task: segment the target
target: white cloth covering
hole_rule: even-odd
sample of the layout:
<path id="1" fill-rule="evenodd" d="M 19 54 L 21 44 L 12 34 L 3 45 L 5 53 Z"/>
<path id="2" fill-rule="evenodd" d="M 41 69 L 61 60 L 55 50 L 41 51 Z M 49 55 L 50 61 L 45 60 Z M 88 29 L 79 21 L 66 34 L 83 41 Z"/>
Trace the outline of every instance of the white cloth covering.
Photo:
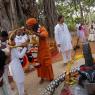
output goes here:
<path id="1" fill-rule="evenodd" d="M 26 34 L 22 36 L 22 43 L 26 42 L 28 39 L 28 35 Z"/>
<path id="2" fill-rule="evenodd" d="M 72 49 L 71 39 L 72 40 L 70 33 L 66 24 L 64 23 L 62 24 L 57 24 L 55 27 L 55 40 L 57 45 L 60 44 L 61 45 L 60 50 L 61 48 L 61 52 L 64 52 Z"/>
<path id="3" fill-rule="evenodd" d="M 26 34 L 22 36 L 18 36 L 16 35 L 15 39 L 16 45 L 21 45 L 21 44 L 26 42 L 28 40 L 28 36 Z"/>
<path id="4" fill-rule="evenodd" d="M 15 40 L 16 46 L 18 46 L 24 43 L 28 40 L 28 36 L 26 34 L 22 36 L 21 35 L 19 36 L 16 35 Z M 19 47 L 17 48 L 19 52 L 20 51 L 22 50 L 22 47 Z"/>
<path id="5" fill-rule="evenodd" d="M 24 82 L 20 83 L 18 83 L 16 84 L 18 89 L 19 95 L 25 95 L 24 92 Z"/>
<path id="6" fill-rule="evenodd" d="M 16 83 L 20 83 L 24 82 L 24 72 L 20 62 L 19 58 L 23 58 L 24 54 L 25 55 L 27 48 L 23 48 L 21 52 L 20 52 L 15 48 L 14 47 L 11 51 L 11 61 L 9 65 L 9 69 L 11 74 L 13 77 L 14 81 L 18 82 Z"/>
<path id="7" fill-rule="evenodd" d="M 22 41 L 22 36 L 17 36 L 16 34 L 15 41 L 16 45 L 21 45 Z"/>
<path id="8" fill-rule="evenodd" d="M 55 40 L 57 45 L 61 44 L 59 45 L 61 46 L 57 48 L 60 50 L 58 51 L 62 53 L 63 57 L 64 61 L 63 59 L 64 63 L 70 62 L 68 61 L 71 61 L 71 53 L 72 45 L 71 41 L 72 39 L 70 33 L 66 24 L 64 23 L 62 24 L 57 24 L 55 27 L 55 33 L 54 31 L 55 35 Z"/>

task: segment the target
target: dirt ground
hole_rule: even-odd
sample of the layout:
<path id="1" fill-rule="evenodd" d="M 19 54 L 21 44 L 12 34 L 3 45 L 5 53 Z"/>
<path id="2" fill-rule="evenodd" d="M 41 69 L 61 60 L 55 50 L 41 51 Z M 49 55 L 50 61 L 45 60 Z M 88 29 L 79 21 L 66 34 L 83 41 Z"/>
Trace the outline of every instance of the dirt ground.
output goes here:
<path id="1" fill-rule="evenodd" d="M 62 58 L 61 54 L 57 53 L 56 53 L 54 57 L 52 57 L 53 64 L 54 63 L 55 63 L 61 60 L 62 60 Z M 89 42 L 90 44 L 90 46 L 92 54 L 95 54 L 95 42 Z M 77 37 L 75 35 L 73 38 L 73 47 L 76 45 L 77 41 Z M 84 53 L 82 51 L 82 46 L 80 49 L 76 50 L 76 55 Z M 74 51 L 72 51 L 72 56 L 74 53 Z"/>
<path id="2" fill-rule="evenodd" d="M 25 89 L 27 93 L 27 95 L 40 95 L 40 94 L 44 88 L 48 87 L 46 86 L 51 82 L 46 81 L 42 84 L 39 84 L 40 78 L 37 77 L 37 73 L 36 70 L 27 74 L 25 74 Z M 55 77 L 55 78 L 61 74 L 65 71 L 63 64 L 62 58 L 61 54 L 57 53 L 54 55 L 53 54 L 52 61 L 53 65 L 53 69 Z M 94 55 L 95 52 L 95 42 L 90 42 L 90 44 L 91 50 Z M 82 60 L 79 60 L 76 62 L 79 66 L 82 62 L 82 65 L 84 63 L 84 59 L 80 59 Z M 81 54 L 82 54 L 82 50 L 80 47 L 80 49 L 76 51 L 76 55 Z M 76 37 L 73 37 L 73 41 L 75 45 L 76 43 Z M 15 91 L 16 93 L 18 92 L 16 91 Z M 16 95 L 18 95 L 17 93 Z"/>

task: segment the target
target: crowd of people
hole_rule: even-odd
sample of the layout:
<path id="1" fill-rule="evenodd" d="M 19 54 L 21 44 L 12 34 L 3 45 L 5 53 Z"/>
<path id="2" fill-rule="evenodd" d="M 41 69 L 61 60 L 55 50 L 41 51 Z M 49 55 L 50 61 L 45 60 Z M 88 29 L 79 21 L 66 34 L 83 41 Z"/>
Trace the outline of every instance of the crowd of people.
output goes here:
<path id="1" fill-rule="evenodd" d="M 28 69 L 32 69 L 36 68 L 37 69 L 38 77 L 42 78 L 41 79 L 40 83 L 42 83 L 47 80 L 47 81 L 51 81 L 54 79 L 54 75 L 52 65 L 52 59 L 48 43 L 48 33 L 45 27 L 44 26 L 40 26 L 38 22 L 35 18 L 28 18 L 30 19 L 26 20 L 26 25 L 23 27 L 19 28 L 14 31 L 9 32 L 5 31 L 1 31 L 0 36 L 0 95 L 14 95 L 14 94 L 11 89 L 8 79 L 9 73 L 13 78 L 13 79 L 15 82 L 18 89 L 18 91 L 19 95 L 25 95 L 24 82 L 24 77 L 25 77 L 24 73 L 24 69 L 27 64 L 27 66 Z M 72 42 L 72 38 L 67 25 L 64 21 L 64 16 L 60 15 L 58 18 L 58 22 L 54 29 L 54 30 L 56 45 L 60 53 L 62 54 L 63 58 L 64 66 L 66 66 L 72 59 L 71 52 L 72 54 L 73 47 Z M 76 26 L 78 41 L 85 42 L 87 39 L 87 33 L 89 33 L 85 31 L 89 30 L 86 28 L 89 26 L 82 24 L 78 23 Z M 94 38 L 95 41 L 95 28 L 94 24 L 92 25 L 91 26 L 90 31 L 88 39 L 89 40 L 93 41 Z M 36 51 L 32 51 L 34 47 L 35 49 L 36 47 Z M 93 37 L 92 36 L 93 33 Z"/>
<path id="2" fill-rule="evenodd" d="M 24 62 L 22 62 L 22 58 L 26 55 L 29 62 L 32 63 L 33 61 L 33 57 L 36 56 L 36 55 L 32 56 L 32 53 L 30 57 L 29 55 L 29 51 L 31 51 L 32 47 L 38 47 L 38 51 L 36 50 L 37 56 L 37 60 L 32 65 L 32 69 L 33 67 L 37 69 L 38 77 L 42 78 L 41 79 L 40 83 L 42 83 L 44 80 L 51 81 L 55 78 L 54 77 L 51 61 L 51 55 L 49 50 L 48 39 L 48 33 L 46 29 L 42 26 L 39 26 L 38 21 L 34 18 L 29 18 L 26 22 L 26 26 L 24 27 L 22 27 L 14 31 L 7 33 L 6 31 L 2 31 L 0 35 L 1 44 L 0 51 L 0 68 L 3 68 L 1 69 L 0 70 L 0 95 L 10 95 L 14 95 L 14 93 L 12 93 L 11 87 L 8 81 L 8 72 L 9 70 L 11 77 L 12 75 L 14 82 L 15 80 L 16 86 L 17 86 L 19 95 L 25 95 L 24 82 L 24 71 L 23 66 Z M 36 38 L 35 36 L 37 36 L 39 41 L 39 43 L 31 42 L 30 41 L 33 37 Z M 6 85 L 8 86 L 4 86 L 4 84 Z M 38 63 L 40 64 L 35 64 Z M 34 51 L 33 53 L 35 53 Z M 2 94 L 1 93 L 2 90 Z"/>
<path id="3" fill-rule="evenodd" d="M 95 22 L 90 23 L 92 24 L 85 23 L 87 24 L 79 23 L 79 21 L 76 25 L 77 36 L 79 40 L 80 38 L 80 42 L 84 42 L 88 40 L 89 41 L 95 41 Z"/>
<path id="4" fill-rule="evenodd" d="M 90 31 L 88 39 L 90 41 L 95 41 L 95 22 L 92 22 L 90 29 Z"/>

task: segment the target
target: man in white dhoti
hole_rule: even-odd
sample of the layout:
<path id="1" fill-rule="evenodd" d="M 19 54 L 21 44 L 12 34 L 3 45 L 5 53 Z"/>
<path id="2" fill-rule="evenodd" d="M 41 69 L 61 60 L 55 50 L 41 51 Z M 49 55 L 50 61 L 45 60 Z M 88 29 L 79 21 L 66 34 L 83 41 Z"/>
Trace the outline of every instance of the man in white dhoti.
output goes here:
<path id="1" fill-rule="evenodd" d="M 67 62 L 71 61 L 71 55 L 72 45 L 71 41 L 72 41 L 70 33 L 67 26 L 64 22 L 64 17 L 63 16 L 59 16 L 58 19 L 58 23 L 55 27 L 55 33 L 54 31 L 55 35 L 55 40 L 58 48 L 61 53 L 62 53 L 64 61 L 64 64 L 69 63 Z"/>
<path id="2" fill-rule="evenodd" d="M 24 56 L 27 50 L 27 48 L 26 48 L 27 46 L 25 44 L 21 45 L 23 48 L 21 52 L 17 50 L 17 48 L 13 48 L 11 49 L 11 61 L 9 65 L 9 70 L 10 70 L 11 75 L 13 76 L 14 81 L 15 81 L 18 89 L 19 95 L 24 95 L 24 72 L 20 62 L 20 58 L 23 58 L 24 55 Z M 15 40 L 10 38 L 11 39 L 10 45 L 14 46 L 15 45 Z M 26 47 L 25 46 L 26 46 Z"/>

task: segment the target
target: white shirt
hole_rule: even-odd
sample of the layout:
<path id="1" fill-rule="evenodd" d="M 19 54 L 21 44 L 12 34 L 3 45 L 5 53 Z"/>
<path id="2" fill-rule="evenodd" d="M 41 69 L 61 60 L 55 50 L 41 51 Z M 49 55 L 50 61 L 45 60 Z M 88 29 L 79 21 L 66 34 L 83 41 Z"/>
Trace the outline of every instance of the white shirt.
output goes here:
<path id="1" fill-rule="evenodd" d="M 18 83 L 20 83 L 24 82 L 24 72 L 20 62 L 19 58 L 23 58 L 24 54 L 25 55 L 27 48 L 23 48 L 21 52 L 18 51 L 17 48 L 13 48 L 11 51 L 11 61 L 9 65 L 9 69 L 11 74 L 12 75 L 14 80 Z"/>
<path id="2" fill-rule="evenodd" d="M 16 45 L 18 46 L 24 43 L 28 40 L 28 36 L 26 34 L 22 36 L 21 35 L 19 36 L 16 35 L 15 40 Z M 18 51 L 21 51 L 22 49 L 22 47 L 18 47 Z"/>
<path id="3" fill-rule="evenodd" d="M 15 40 L 16 45 L 21 45 L 22 43 L 22 36 L 20 36 L 16 35 Z"/>
<path id="4" fill-rule="evenodd" d="M 15 39 L 16 45 L 21 45 L 21 44 L 26 42 L 28 40 L 28 36 L 26 34 L 22 36 L 21 35 L 19 36 L 16 35 Z"/>
<path id="5" fill-rule="evenodd" d="M 72 40 L 70 33 L 66 24 L 64 23 L 62 24 L 57 24 L 55 27 L 55 33 L 54 31 L 55 35 L 55 40 L 57 45 L 60 44 L 61 44 L 61 51 L 64 52 L 64 51 L 72 49 L 71 39 Z"/>
<path id="6" fill-rule="evenodd" d="M 28 34 L 27 36 L 26 34 L 22 36 L 22 43 L 25 43 L 28 39 Z"/>

